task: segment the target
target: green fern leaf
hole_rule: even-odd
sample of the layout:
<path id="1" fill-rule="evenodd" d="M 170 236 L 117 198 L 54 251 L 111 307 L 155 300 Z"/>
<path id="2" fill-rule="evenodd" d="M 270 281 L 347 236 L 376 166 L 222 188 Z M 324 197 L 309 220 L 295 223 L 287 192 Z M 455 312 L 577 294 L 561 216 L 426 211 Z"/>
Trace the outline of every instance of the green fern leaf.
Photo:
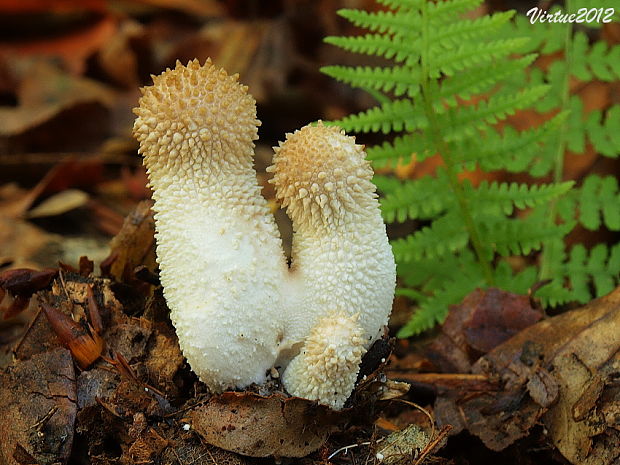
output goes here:
<path id="1" fill-rule="evenodd" d="M 560 225 L 546 225 L 534 219 L 510 219 L 506 218 L 502 219 L 494 216 L 487 216 L 478 219 L 479 229 L 489 243 L 495 247 L 496 252 L 502 256 L 517 255 L 526 255 L 536 250 L 539 250 L 545 242 L 562 237 L 573 228 L 574 224 L 572 223 Z"/>
<path id="2" fill-rule="evenodd" d="M 383 56 L 388 59 L 392 59 L 398 62 L 402 62 L 408 65 L 412 65 L 419 60 L 419 49 L 417 45 L 408 39 L 394 38 L 380 34 L 368 34 L 363 36 L 341 37 L 328 37 L 323 40 L 328 43 L 339 47 L 350 52 L 363 54 Z"/>
<path id="3" fill-rule="evenodd" d="M 395 96 L 401 96 L 405 94 L 411 98 L 419 94 L 419 83 L 420 81 L 419 72 L 408 67 L 355 67 L 333 66 L 321 67 L 322 72 L 338 80 L 346 83 L 354 87 L 374 89 L 386 92 L 393 92 Z"/>
<path id="4" fill-rule="evenodd" d="M 618 284 L 620 275 L 620 244 L 616 244 L 610 251 L 605 244 L 598 244 L 588 252 L 583 245 L 579 244 L 571 249 L 569 256 L 560 263 L 556 263 L 553 272 L 554 279 L 550 284 L 541 288 L 536 295 L 551 305 L 556 305 L 574 301 L 584 304 L 594 297 L 599 297 L 608 293 Z M 564 288 L 564 281 L 569 281 L 569 286 Z"/>
<path id="5" fill-rule="evenodd" d="M 580 188 L 574 190 L 568 195 L 560 200 L 558 204 L 558 214 L 566 221 L 577 219 L 582 226 L 589 230 L 597 230 L 603 225 L 608 229 L 614 231 L 620 231 L 620 192 L 617 179 L 612 176 L 600 177 L 596 175 L 589 175 L 585 180 Z"/>
<path id="6" fill-rule="evenodd" d="M 430 226 L 426 227 L 403 239 L 398 239 L 391 242 L 394 255 L 397 262 L 401 262 L 405 263 L 413 260 L 417 260 L 434 258 L 459 251 L 466 247 L 469 237 L 467 232 L 458 216 L 454 214 L 448 214 L 434 221 Z"/>
<path id="7" fill-rule="evenodd" d="M 384 219 L 388 222 L 403 222 L 409 219 L 429 219 L 435 217 L 444 212 L 454 204 L 454 200 L 442 194 L 450 187 L 444 174 L 440 172 L 437 178 L 433 177 L 425 177 L 418 180 L 403 183 L 399 183 L 398 187 L 391 189 L 384 197 L 381 201 L 381 208 Z"/>
<path id="8" fill-rule="evenodd" d="M 598 110 L 593 111 L 589 114 L 585 124 L 585 130 L 590 140 L 597 151 L 605 156 L 615 158 L 620 154 L 620 105 L 614 105 L 608 110 L 606 114 Z"/>
<path id="9" fill-rule="evenodd" d="M 371 161 L 375 167 L 382 167 L 391 161 L 398 162 L 403 161 L 408 162 L 414 155 L 417 162 L 420 162 L 433 154 L 434 147 L 432 141 L 415 134 L 405 134 L 407 135 L 397 137 L 391 142 L 385 142 L 380 145 L 369 147 L 367 150 L 367 158 Z"/>
<path id="10" fill-rule="evenodd" d="M 466 42 L 456 48 L 445 50 L 440 54 L 434 57 L 431 62 L 429 68 L 430 77 L 437 78 L 443 74 L 451 76 L 461 71 L 479 66 L 507 56 L 527 41 L 527 39 L 507 39 L 505 40 L 499 40 L 487 43 L 472 43 Z"/>
<path id="11" fill-rule="evenodd" d="M 490 184 L 486 181 L 483 181 L 478 188 L 474 189 L 469 182 L 464 184 L 466 194 L 470 202 L 474 202 L 484 211 L 502 213 L 506 215 L 511 215 L 515 207 L 519 209 L 529 208 L 545 204 L 553 200 L 558 198 L 570 190 L 575 182 L 567 182 L 558 184 L 536 185 L 530 186 L 526 184 L 512 183 L 500 183 L 494 182 Z"/>
<path id="12" fill-rule="evenodd" d="M 472 41 L 478 38 L 488 36 L 502 27 L 514 15 L 514 11 L 509 11 L 466 21 L 461 20 L 451 23 L 445 24 L 445 19 L 442 18 L 442 23 L 430 30 L 429 39 L 431 43 L 431 53 L 438 53 L 442 52 L 446 49 L 451 49 L 455 46 L 461 45 L 465 40 Z"/>
<path id="13" fill-rule="evenodd" d="M 410 320 L 398 331 L 397 336 L 402 338 L 414 336 L 434 327 L 438 323 L 443 322 L 448 313 L 450 305 L 457 304 L 467 295 L 479 287 L 485 287 L 484 278 L 480 270 L 475 273 L 463 273 L 458 270 L 454 270 L 451 279 L 444 283 L 444 287 L 436 291 L 433 296 L 421 301 L 417 309 L 413 314 Z"/>
<path id="14" fill-rule="evenodd" d="M 420 25 L 421 21 L 419 14 L 408 11 L 401 12 L 385 11 L 381 11 L 370 13 L 362 10 L 350 9 L 339 9 L 337 14 L 345 18 L 356 26 L 365 28 L 372 32 L 398 34 L 406 36 L 410 36 L 413 29 Z"/>
<path id="15" fill-rule="evenodd" d="M 532 54 L 518 59 L 511 61 L 500 68 L 494 63 L 476 67 L 470 70 L 466 73 L 456 75 L 442 81 L 438 94 L 436 97 L 441 103 L 447 103 L 453 106 L 458 105 L 457 97 L 464 99 L 469 99 L 474 95 L 488 91 L 496 84 L 520 72 L 534 61 L 536 55 Z"/>
<path id="16" fill-rule="evenodd" d="M 527 89 L 515 94 L 498 94 L 478 104 L 451 109 L 438 116 L 438 123 L 446 129 L 444 135 L 445 140 L 452 141 L 474 136 L 478 137 L 477 129 L 481 130 L 486 128 L 488 124 L 494 124 L 509 115 L 513 114 L 518 110 L 529 106 L 547 92 L 548 88 L 544 86 L 538 86 Z"/>
<path id="17" fill-rule="evenodd" d="M 422 108 L 414 106 L 410 100 L 396 100 L 379 106 L 357 114 L 348 116 L 334 123 L 347 131 L 362 132 L 382 132 L 386 134 L 390 132 L 399 132 L 405 130 L 409 132 L 427 127 L 428 122 Z"/>

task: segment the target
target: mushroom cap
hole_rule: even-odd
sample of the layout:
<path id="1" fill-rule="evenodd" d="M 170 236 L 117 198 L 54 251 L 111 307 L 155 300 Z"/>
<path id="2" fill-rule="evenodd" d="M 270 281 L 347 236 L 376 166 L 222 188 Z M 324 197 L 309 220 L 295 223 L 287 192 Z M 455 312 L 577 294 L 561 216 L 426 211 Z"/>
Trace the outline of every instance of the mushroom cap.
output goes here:
<path id="1" fill-rule="evenodd" d="M 375 187 L 371 181 L 373 173 L 369 163 L 365 158 L 364 147 L 355 143 L 355 138 L 345 134 L 343 130 L 335 126 L 325 126 L 320 120 L 316 126 L 309 125 L 286 136 L 286 141 L 274 148 L 275 154 L 272 166 L 267 170 L 276 173 L 271 181 L 275 185 L 276 197 L 287 210 L 294 224 L 301 226 L 308 221 L 315 227 L 322 225 L 334 226 L 343 222 L 348 215 L 358 213 L 364 215 L 367 211 L 375 212 L 375 205 L 370 201 L 376 197 Z"/>
<path id="2" fill-rule="evenodd" d="M 134 124 L 134 135 L 140 143 L 140 149 L 150 174 L 151 182 L 155 182 L 166 173 L 183 174 L 191 179 L 219 168 L 221 163 L 245 166 L 252 163 L 253 149 L 253 140 L 257 139 L 257 127 L 261 124 L 256 118 L 255 100 L 247 91 L 247 86 L 238 84 L 238 75 L 229 76 L 224 69 L 215 67 L 209 58 L 202 67 L 196 59 L 183 66 L 178 60 L 175 70 L 168 69 L 160 75 L 153 77 L 153 85 L 141 89 L 143 94 L 134 113 L 138 116 Z M 221 159 L 214 164 L 202 154 L 217 154 Z"/>

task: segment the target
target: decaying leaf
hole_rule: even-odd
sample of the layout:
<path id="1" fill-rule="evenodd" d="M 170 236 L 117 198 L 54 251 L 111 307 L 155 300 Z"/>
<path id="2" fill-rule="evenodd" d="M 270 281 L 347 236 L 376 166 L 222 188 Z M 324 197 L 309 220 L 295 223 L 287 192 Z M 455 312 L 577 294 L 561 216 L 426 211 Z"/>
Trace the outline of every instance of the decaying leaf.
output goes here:
<path id="1" fill-rule="evenodd" d="M 6 137 L 20 134 L 51 119 L 63 110 L 84 102 L 96 102 L 106 106 L 111 106 L 114 101 L 114 93 L 102 84 L 85 78 L 70 76 L 41 61 L 30 63 L 23 63 L 20 71 L 24 76 L 18 90 L 19 105 L 15 107 L 0 107 L 0 136 Z"/>
<path id="2" fill-rule="evenodd" d="M 462 303 L 452 309 L 441 329 L 441 333 L 428 348 L 429 356 L 441 371 L 466 373 L 471 370 L 471 365 L 482 355 L 508 339 L 521 330 L 539 321 L 542 316 L 541 311 L 532 308 L 527 297 L 492 288 L 487 290 L 477 289 L 465 298 Z"/>
<path id="3" fill-rule="evenodd" d="M 252 393 L 225 392 L 221 395 L 213 397 L 209 402 L 193 409 L 190 415 L 191 425 L 208 443 L 227 450 L 254 457 L 278 456 L 289 457 L 302 457 L 316 450 L 325 442 L 337 423 L 344 419 L 344 414 L 339 414 L 324 406 L 296 397 L 288 398 L 279 394 L 265 397 Z"/>
<path id="4" fill-rule="evenodd" d="M 458 428 L 465 428 L 477 436 L 492 450 L 501 450 L 528 434 L 533 426 L 542 422 L 551 441 L 570 463 L 582 465 L 612 465 L 620 459 L 620 432 L 617 412 L 620 401 L 620 390 L 617 385 L 617 374 L 620 370 L 620 288 L 614 292 L 583 307 L 542 321 L 523 330 L 479 359 L 472 367 L 472 375 L 500 381 L 499 389 L 474 390 L 463 384 L 441 389 L 435 406 L 438 423 L 450 423 Z"/>

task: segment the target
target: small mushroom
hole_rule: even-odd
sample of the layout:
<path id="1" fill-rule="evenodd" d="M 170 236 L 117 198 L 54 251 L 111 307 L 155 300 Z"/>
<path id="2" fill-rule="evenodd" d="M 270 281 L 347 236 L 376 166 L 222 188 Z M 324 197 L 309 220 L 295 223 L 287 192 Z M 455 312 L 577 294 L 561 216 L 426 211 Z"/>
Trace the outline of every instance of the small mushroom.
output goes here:
<path id="1" fill-rule="evenodd" d="M 291 218 L 295 229 L 291 267 L 286 263 L 277 226 L 261 193 L 252 163 L 258 124 L 254 102 L 246 87 L 207 60 L 203 67 L 195 60 L 154 77 L 154 85 L 143 89 L 134 129 L 153 190 L 158 260 L 161 282 L 183 352 L 195 373 L 215 392 L 263 383 L 273 366 L 284 367 L 283 383 L 288 392 L 339 409 L 352 392 L 362 355 L 379 336 L 391 310 L 395 284 L 395 264 L 380 214 L 371 171 L 362 147 L 337 127 L 307 126 L 292 134 L 277 149 L 272 170 L 277 196 Z"/>

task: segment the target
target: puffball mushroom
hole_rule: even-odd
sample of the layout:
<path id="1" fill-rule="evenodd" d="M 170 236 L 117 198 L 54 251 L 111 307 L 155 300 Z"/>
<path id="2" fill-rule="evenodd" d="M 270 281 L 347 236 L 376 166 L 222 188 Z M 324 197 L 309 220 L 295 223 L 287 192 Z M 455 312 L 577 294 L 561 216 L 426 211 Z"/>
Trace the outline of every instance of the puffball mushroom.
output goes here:
<path id="1" fill-rule="evenodd" d="M 371 171 L 362 147 L 336 127 L 308 126 L 287 136 L 287 140 L 276 149 L 272 171 L 277 196 L 291 218 L 294 230 L 291 267 L 287 265 L 278 229 L 258 185 L 252 163 L 258 124 L 254 102 L 246 87 L 207 60 L 203 67 L 195 60 L 155 77 L 153 86 L 143 88 L 134 129 L 153 190 L 158 264 L 165 296 L 183 353 L 196 374 L 215 392 L 263 383 L 272 366 L 283 367 L 282 383 L 289 393 L 341 409 L 353 389 L 362 356 L 378 337 L 390 314 L 395 284 L 395 264 L 380 214 Z"/>

